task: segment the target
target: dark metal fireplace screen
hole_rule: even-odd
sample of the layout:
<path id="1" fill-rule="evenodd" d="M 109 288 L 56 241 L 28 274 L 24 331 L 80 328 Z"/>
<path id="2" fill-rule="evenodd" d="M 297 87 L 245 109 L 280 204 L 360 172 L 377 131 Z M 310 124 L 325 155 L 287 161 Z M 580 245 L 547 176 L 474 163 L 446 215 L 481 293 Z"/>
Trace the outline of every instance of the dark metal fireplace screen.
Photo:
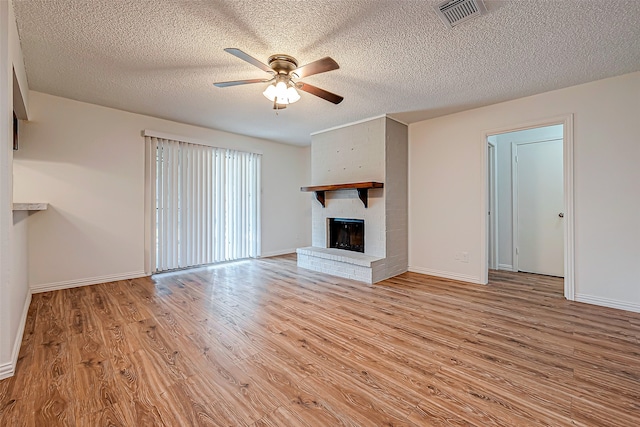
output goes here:
<path id="1" fill-rule="evenodd" d="M 329 222 L 329 247 L 359 252 L 364 253 L 364 220 L 356 219 L 334 218 L 328 218 Z"/>

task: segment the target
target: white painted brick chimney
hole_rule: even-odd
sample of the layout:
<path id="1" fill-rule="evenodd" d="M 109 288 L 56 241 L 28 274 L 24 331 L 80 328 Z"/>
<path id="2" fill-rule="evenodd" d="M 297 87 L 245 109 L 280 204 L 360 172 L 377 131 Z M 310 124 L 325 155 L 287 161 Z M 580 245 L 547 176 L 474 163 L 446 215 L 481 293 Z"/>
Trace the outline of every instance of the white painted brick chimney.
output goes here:
<path id="1" fill-rule="evenodd" d="M 369 189 L 368 209 L 364 207 L 355 189 L 325 192 L 325 208 L 310 195 L 312 206 L 312 247 L 298 249 L 298 266 L 335 275 L 372 283 L 407 271 L 408 259 L 407 179 L 408 151 L 408 135 L 407 126 L 386 117 L 381 117 L 367 121 L 312 135 L 311 158 L 312 168 L 310 185 L 327 185 L 371 181 L 384 182 L 384 189 Z M 327 218 L 346 218 L 365 219 L 365 253 L 372 267 L 361 267 L 362 254 L 336 249 L 327 249 Z M 362 273 L 362 268 L 371 268 L 370 274 Z M 327 251 L 337 254 L 335 259 L 327 255 Z M 350 274 L 355 264 L 357 273 Z M 314 247 L 318 258 L 313 257 Z"/>

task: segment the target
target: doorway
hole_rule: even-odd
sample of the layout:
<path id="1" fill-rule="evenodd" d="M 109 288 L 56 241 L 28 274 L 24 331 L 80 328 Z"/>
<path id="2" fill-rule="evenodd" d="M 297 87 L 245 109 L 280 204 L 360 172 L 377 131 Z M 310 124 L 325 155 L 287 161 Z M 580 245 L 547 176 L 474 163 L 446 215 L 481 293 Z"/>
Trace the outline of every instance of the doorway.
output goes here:
<path id="1" fill-rule="evenodd" d="M 531 124 L 485 132 L 483 143 L 485 150 L 483 169 L 486 174 L 483 212 L 486 222 L 486 233 L 483 245 L 486 251 L 484 266 L 488 282 L 488 270 L 522 271 L 560 277 L 564 277 L 564 294 L 567 299 L 574 300 L 573 265 L 573 160 L 572 115 Z"/>

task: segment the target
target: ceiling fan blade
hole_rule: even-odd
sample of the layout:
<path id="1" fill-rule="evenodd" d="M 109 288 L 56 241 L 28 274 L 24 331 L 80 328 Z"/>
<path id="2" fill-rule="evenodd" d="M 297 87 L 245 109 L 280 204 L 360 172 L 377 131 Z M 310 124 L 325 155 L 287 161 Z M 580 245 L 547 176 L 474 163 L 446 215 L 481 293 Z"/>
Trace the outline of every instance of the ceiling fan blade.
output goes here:
<path id="1" fill-rule="evenodd" d="M 335 104 L 338 104 L 342 102 L 344 98 L 343 97 L 306 83 L 299 82 L 296 85 L 297 88 L 306 92 L 314 95 L 324 99 Z"/>
<path id="2" fill-rule="evenodd" d="M 266 72 L 270 73 L 274 73 L 273 69 L 272 69 L 267 65 L 254 58 L 241 50 L 236 48 L 226 48 L 223 50 L 261 69 Z"/>
<path id="3" fill-rule="evenodd" d="M 337 62 L 330 57 L 326 57 L 305 65 L 298 68 L 292 72 L 300 78 L 302 78 L 313 75 L 337 69 L 339 69 Z"/>
<path id="4" fill-rule="evenodd" d="M 270 81 L 274 79 L 250 79 L 248 80 L 240 80 L 236 81 L 218 82 L 214 83 L 213 82 L 214 86 L 222 88 L 225 87 L 241 85 L 247 84 L 258 83 L 265 83 Z"/>

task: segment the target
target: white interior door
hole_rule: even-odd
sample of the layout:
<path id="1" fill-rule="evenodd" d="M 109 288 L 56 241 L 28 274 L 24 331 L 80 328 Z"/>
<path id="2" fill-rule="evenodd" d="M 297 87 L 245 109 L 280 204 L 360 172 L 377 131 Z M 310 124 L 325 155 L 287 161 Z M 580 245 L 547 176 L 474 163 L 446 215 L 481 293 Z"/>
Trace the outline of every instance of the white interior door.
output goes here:
<path id="1" fill-rule="evenodd" d="M 514 156 L 514 209 L 517 270 L 527 272 L 563 277 L 564 273 L 564 257 L 563 168 L 563 139 L 527 143 L 514 143 L 512 152 Z"/>

